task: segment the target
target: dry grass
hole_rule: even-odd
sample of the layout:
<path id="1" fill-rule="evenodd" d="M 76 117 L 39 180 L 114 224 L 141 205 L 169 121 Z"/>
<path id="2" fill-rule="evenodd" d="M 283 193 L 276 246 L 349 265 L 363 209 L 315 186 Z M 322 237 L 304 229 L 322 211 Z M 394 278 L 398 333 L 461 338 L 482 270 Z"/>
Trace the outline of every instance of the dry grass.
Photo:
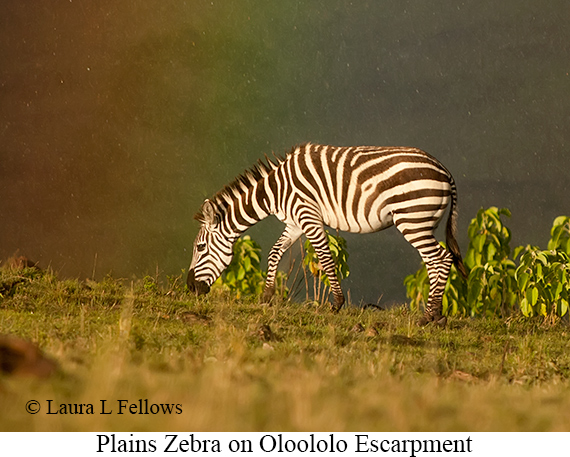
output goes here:
<path id="1" fill-rule="evenodd" d="M 59 362 L 60 372 L 47 380 L 0 376 L 0 430 L 57 431 L 385 431 L 525 431 L 568 430 L 570 422 L 570 355 L 566 323 L 548 324 L 517 319 L 511 321 L 451 319 L 447 329 L 416 327 L 417 316 L 402 308 L 385 311 L 348 308 L 335 315 L 311 304 L 279 303 L 270 307 L 221 295 L 198 300 L 173 288 L 162 289 L 147 279 L 127 288 L 111 278 L 96 284 L 57 280 L 51 273 L 0 268 L 3 291 L 0 301 L 0 333 L 14 334 L 37 342 L 44 352 Z M 118 414 L 119 399 L 137 405 L 140 398 L 152 404 L 179 404 L 182 414 Z M 60 404 L 94 404 L 94 414 L 47 414 L 47 400 L 53 400 L 52 411 Z M 24 410 L 27 400 L 38 400 L 43 410 L 32 416 Z M 100 415 L 102 399 L 114 414 Z"/>

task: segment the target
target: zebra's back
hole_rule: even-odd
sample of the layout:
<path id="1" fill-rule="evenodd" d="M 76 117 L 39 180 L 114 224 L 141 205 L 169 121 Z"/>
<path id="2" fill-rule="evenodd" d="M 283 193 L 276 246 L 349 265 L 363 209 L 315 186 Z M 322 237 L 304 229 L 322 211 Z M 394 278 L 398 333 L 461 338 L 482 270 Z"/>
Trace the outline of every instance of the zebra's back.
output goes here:
<path id="1" fill-rule="evenodd" d="M 308 144 L 297 148 L 285 158 L 276 171 L 277 180 L 281 182 L 281 190 L 284 194 L 283 202 L 295 200 L 286 193 L 297 192 L 305 199 L 311 200 L 318 208 L 326 225 L 344 231 L 366 233 L 384 229 L 395 223 L 407 224 L 433 226 L 439 222 L 455 189 L 451 175 L 439 161 L 423 151 L 414 148 L 394 147 L 338 147 Z M 282 218 L 292 217 L 292 208 L 281 205 Z"/>

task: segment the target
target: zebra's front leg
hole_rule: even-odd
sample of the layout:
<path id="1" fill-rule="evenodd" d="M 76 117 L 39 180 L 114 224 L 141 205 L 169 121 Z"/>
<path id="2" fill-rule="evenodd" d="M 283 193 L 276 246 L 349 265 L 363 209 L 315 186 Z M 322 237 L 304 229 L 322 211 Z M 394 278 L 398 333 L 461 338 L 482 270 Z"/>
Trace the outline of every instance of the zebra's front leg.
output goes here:
<path id="1" fill-rule="evenodd" d="M 281 257 L 298 238 L 303 233 L 301 229 L 295 226 L 288 225 L 285 229 L 280 237 L 274 245 L 271 250 L 268 257 L 268 270 L 264 290 L 262 296 L 262 303 L 269 303 L 275 291 L 275 281 L 277 270 Z"/>
<path id="2" fill-rule="evenodd" d="M 333 303 L 331 306 L 332 312 L 338 312 L 342 307 L 345 301 L 344 295 L 340 286 L 336 273 L 335 264 L 331 254 L 327 236 L 323 226 L 313 226 L 305 227 L 304 232 L 314 248 L 322 268 L 329 280 L 334 299 Z"/>

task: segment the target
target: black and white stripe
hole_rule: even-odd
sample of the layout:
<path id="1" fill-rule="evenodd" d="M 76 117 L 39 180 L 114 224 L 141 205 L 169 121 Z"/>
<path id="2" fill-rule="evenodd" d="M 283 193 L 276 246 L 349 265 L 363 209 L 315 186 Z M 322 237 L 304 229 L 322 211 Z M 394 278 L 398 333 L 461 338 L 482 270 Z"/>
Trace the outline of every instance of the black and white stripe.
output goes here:
<path id="1" fill-rule="evenodd" d="M 271 214 L 285 223 L 285 230 L 271 250 L 268 259 L 268 273 L 263 299 L 268 300 L 273 294 L 277 267 L 284 252 L 303 234 L 310 240 L 329 279 L 334 297 L 334 309 L 339 309 L 345 300 L 336 275 L 327 241 L 324 226 L 355 233 L 366 233 L 378 231 L 394 225 L 419 252 L 427 267 L 430 283 L 430 291 L 424 321 L 441 320 L 442 298 L 452 261 L 464 275 L 465 269 L 455 237 L 457 194 L 454 181 L 450 173 L 439 161 L 419 149 L 400 147 L 338 147 L 307 144 L 298 147 L 285 157 L 260 162 L 204 203 L 196 218 L 203 224 L 194 244 L 194 252 L 188 280 L 191 289 L 205 293 L 230 262 L 233 243 L 247 228 Z M 446 232 L 447 250 L 441 247 L 433 233 L 449 204 L 450 208 Z"/>

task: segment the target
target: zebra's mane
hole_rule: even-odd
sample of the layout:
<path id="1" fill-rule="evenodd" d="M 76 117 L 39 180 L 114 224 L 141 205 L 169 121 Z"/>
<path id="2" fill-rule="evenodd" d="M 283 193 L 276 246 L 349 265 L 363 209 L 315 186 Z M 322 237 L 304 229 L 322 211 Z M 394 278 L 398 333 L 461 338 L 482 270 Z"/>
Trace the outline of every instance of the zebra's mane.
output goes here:
<path id="1" fill-rule="evenodd" d="M 284 160 L 286 159 L 273 153 L 274 160 L 265 155 L 264 159 L 260 159 L 251 167 L 240 174 L 235 179 L 225 186 L 212 197 L 211 201 L 215 201 L 220 208 L 226 207 L 237 197 L 250 189 L 260 180 L 264 178 L 279 166 Z M 193 218 L 199 221 L 204 221 L 204 216 L 201 210 Z"/>

